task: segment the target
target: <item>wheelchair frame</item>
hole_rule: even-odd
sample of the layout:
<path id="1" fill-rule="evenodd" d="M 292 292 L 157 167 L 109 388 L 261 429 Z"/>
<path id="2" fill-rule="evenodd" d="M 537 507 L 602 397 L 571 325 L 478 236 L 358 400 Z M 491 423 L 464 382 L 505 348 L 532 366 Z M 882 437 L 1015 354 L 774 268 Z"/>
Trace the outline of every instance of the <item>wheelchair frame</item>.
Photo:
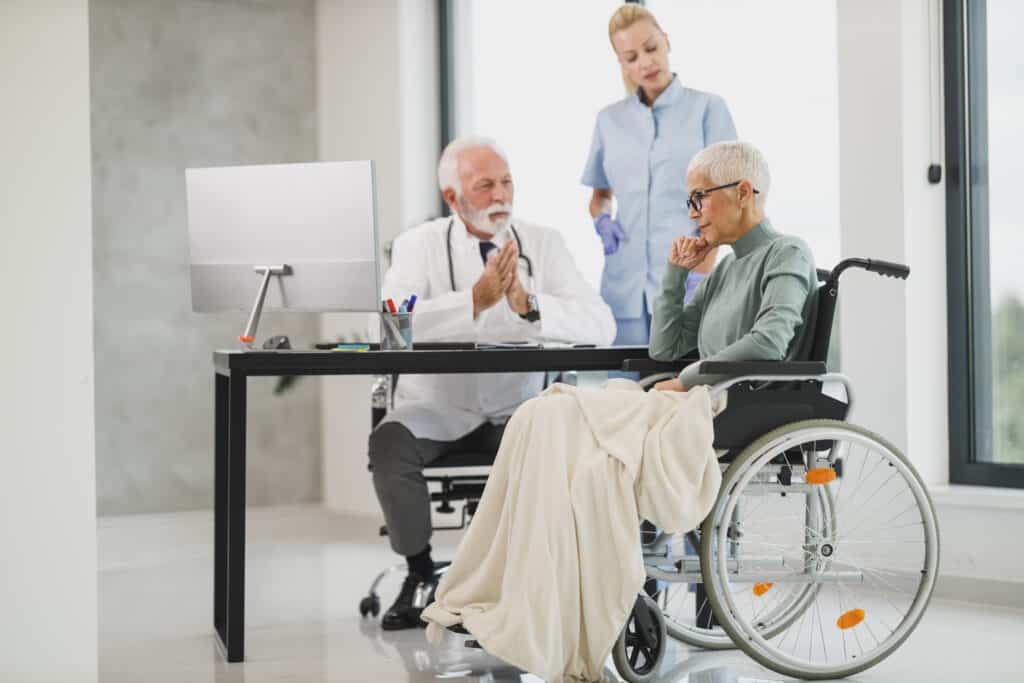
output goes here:
<path id="1" fill-rule="evenodd" d="M 850 268 L 861 268 L 882 275 L 904 279 L 910 275 L 907 266 L 868 259 L 846 259 L 830 271 L 821 269 L 811 317 L 814 327 L 794 356 L 810 360 L 769 362 L 702 362 L 700 372 L 728 377 L 710 388 L 713 400 L 740 398 L 732 434 L 721 433 L 719 422 L 729 422 L 730 404 L 716 417 L 715 446 L 724 475 L 717 502 L 700 528 L 683 534 L 659 534 L 641 547 L 648 578 L 679 585 L 696 584 L 704 589 L 716 620 L 702 627 L 700 614 L 707 608 L 696 599 L 697 624 L 666 629 L 666 606 L 640 596 L 612 654 L 618 671 L 630 683 L 653 681 L 665 648 L 665 632 L 689 644 L 712 649 L 738 647 L 765 666 L 783 674 L 807 679 L 842 678 L 872 666 L 893 652 L 916 626 L 929 601 L 938 567 L 938 531 L 933 508 L 919 476 L 902 454 L 881 438 L 845 421 L 854 401 L 854 389 L 848 377 L 825 369 L 841 273 Z M 816 601 L 822 588 L 832 583 L 838 593 L 853 585 L 878 585 L 880 577 L 869 570 L 832 559 L 839 515 L 831 488 L 810 480 L 822 473 L 842 482 L 844 453 L 836 450 L 848 446 L 847 438 L 877 446 L 904 478 L 921 516 L 924 567 L 917 590 L 898 627 L 881 640 L 871 633 L 878 647 L 865 653 L 858 637 L 862 658 L 818 665 L 810 652 L 806 660 L 788 655 L 768 641 L 789 629 Z M 804 516 L 803 569 L 797 573 L 778 552 L 756 555 L 743 554 L 739 519 L 739 497 L 803 494 Z M 776 584 L 795 586 L 793 597 L 747 624 L 727 589 L 729 584 L 750 584 L 767 592 Z M 683 364 L 628 363 L 625 369 L 670 371 L 642 379 L 648 387 L 661 378 L 675 377 Z M 700 557 L 673 550 L 673 542 L 683 535 L 700 545 Z M 836 401 L 822 392 L 825 383 L 836 383 L 845 387 L 845 402 Z M 813 433 L 816 428 L 833 439 L 810 440 L 805 436 L 787 447 L 785 435 Z M 749 396 L 767 390 L 779 397 L 779 403 L 757 405 Z M 824 625 L 818 614 L 824 656 L 828 658 Z M 759 465 L 757 448 L 770 449 Z M 845 612 L 836 623 L 839 629 L 847 628 Z M 792 445 L 799 446 L 801 458 L 792 458 Z M 848 656 L 845 629 L 842 641 L 844 655 Z M 862 610 L 847 621 L 864 618 Z M 810 456 L 802 450 L 810 442 Z"/>

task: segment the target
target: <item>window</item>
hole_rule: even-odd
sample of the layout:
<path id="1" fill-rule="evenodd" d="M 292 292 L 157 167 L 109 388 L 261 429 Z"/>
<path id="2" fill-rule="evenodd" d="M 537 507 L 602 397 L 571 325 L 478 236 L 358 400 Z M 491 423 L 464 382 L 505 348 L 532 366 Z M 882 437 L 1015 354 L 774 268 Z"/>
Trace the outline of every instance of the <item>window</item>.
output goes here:
<path id="1" fill-rule="evenodd" d="M 607 37 L 607 23 L 621 0 L 520 0 L 516 2 L 481 2 L 477 0 L 448 0 L 442 4 L 442 41 L 445 58 L 442 106 L 449 120 L 444 139 L 473 132 L 495 138 L 507 149 L 516 179 L 516 214 L 560 230 L 573 250 L 578 265 L 592 285 L 598 286 L 604 257 L 587 209 L 590 191 L 580 180 L 598 110 L 625 96 L 620 69 Z M 768 4 L 740 0 L 648 0 L 646 4 L 671 39 L 672 64 L 683 84 L 722 95 L 730 107 L 740 138 L 755 143 L 766 155 L 774 180 L 767 211 L 777 229 L 806 239 L 821 267 L 831 267 L 839 261 L 839 176 L 838 65 L 835 0 L 774 0 Z M 833 339 L 828 367 L 839 367 L 838 338 Z M 730 39 L 727 47 L 719 40 L 725 27 Z"/>
<path id="2" fill-rule="evenodd" d="M 947 251 L 949 279 L 950 383 L 950 479 L 955 483 L 1024 487 L 1024 279 L 1019 256 L 1024 250 L 1024 224 L 1015 191 L 1024 176 L 1024 141 L 1018 129 L 1024 113 L 1024 50 L 1013 30 L 1024 18 L 1024 5 L 1016 0 L 944 0 L 947 155 Z"/>
<path id="3" fill-rule="evenodd" d="M 617 63 L 607 37 L 607 22 L 621 0 L 518 0 L 514 2 L 480 2 L 476 0 L 450 1 L 452 62 L 449 68 L 453 119 L 452 135 L 479 134 L 494 138 L 508 153 L 515 180 L 515 213 L 525 219 L 560 230 L 572 250 L 578 267 L 593 286 L 598 287 L 604 257 L 587 209 L 591 191 L 580 183 L 598 110 L 625 95 Z"/>
<path id="4" fill-rule="evenodd" d="M 685 85 L 723 95 L 733 116 L 739 138 L 757 145 L 766 156 L 772 175 L 772 190 L 766 207 L 776 229 L 806 239 L 820 267 L 831 267 L 839 261 L 839 146 L 837 37 L 835 0 L 773 0 L 767 3 L 738 0 L 649 0 L 645 2 L 671 40 L 673 67 Z"/>

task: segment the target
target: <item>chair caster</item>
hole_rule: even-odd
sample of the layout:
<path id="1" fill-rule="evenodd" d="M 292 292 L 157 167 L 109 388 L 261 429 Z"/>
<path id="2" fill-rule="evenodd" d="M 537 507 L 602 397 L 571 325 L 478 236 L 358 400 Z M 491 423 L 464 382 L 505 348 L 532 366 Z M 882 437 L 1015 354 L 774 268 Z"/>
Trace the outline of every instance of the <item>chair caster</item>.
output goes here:
<path id="1" fill-rule="evenodd" d="M 380 598 L 375 592 L 361 599 L 359 606 L 360 615 L 364 617 L 371 615 L 376 618 L 380 612 Z"/>
<path id="2" fill-rule="evenodd" d="M 650 683 L 657 678 L 659 669 L 667 648 L 667 629 L 663 614 L 657 603 L 645 594 L 641 594 L 637 598 L 632 611 L 612 651 L 614 664 L 620 676 L 628 683 Z"/>

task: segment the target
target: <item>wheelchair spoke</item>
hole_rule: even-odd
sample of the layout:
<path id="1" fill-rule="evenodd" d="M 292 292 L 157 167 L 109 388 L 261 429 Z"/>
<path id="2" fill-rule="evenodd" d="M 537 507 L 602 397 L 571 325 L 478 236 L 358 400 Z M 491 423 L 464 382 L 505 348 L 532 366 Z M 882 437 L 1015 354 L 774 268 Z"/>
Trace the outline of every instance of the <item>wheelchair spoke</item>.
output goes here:
<path id="1" fill-rule="evenodd" d="M 907 493 L 906 489 L 901 489 L 892 497 L 876 509 L 884 510 L 902 494 Z M 856 526 L 854 526 L 854 530 L 861 528 L 866 522 L 871 520 L 871 515 L 873 511 L 869 509 L 869 512 L 863 515 L 860 519 L 856 520 Z M 894 521 L 903 514 L 912 509 L 917 509 L 917 505 L 916 500 L 913 500 L 910 506 L 905 509 L 900 513 L 886 521 Z M 853 531 L 849 531 L 845 533 L 852 535 Z M 867 502 L 865 500 L 865 508 Z"/>
<path id="2" fill-rule="evenodd" d="M 919 620 L 934 584 L 937 559 L 935 521 L 923 485 L 907 460 L 892 447 L 866 431 L 842 423 L 810 421 L 786 434 L 784 430 L 741 453 L 727 472 L 722 494 L 712 513 L 714 536 L 705 540 L 704 559 L 709 594 L 724 608 L 723 617 L 738 634 L 737 645 L 780 673 L 815 678 L 842 678 L 872 665 L 892 652 Z M 807 475 L 826 459 L 836 471 L 841 458 L 843 471 L 829 482 Z M 780 486 L 780 462 L 792 463 L 794 490 Z M 796 455 L 804 459 L 798 468 Z"/>
<path id="3" fill-rule="evenodd" d="M 854 492 L 851 496 L 856 495 L 856 491 L 859 490 L 860 485 L 864 479 L 864 474 L 867 467 L 867 462 L 865 457 L 861 462 L 858 479 L 853 486 Z M 847 501 L 842 501 L 838 503 L 836 513 L 837 517 L 841 518 L 844 509 L 849 500 L 848 498 Z M 872 475 L 880 464 L 879 462 L 872 471 Z M 867 453 L 867 448 L 863 447 L 865 454 Z"/>
<path id="4" fill-rule="evenodd" d="M 837 543 L 841 541 L 843 546 L 847 546 L 853 544 L 898 544 L 902 545 L 909 544 L 924 544 L 925 541 L 918 539 L 909 539 L 903 540 L 899 539 L 885 540 L 872 540 L 868 539 L 858 540 L 853 540 L 846 538 L 837 539 Z"/>
<path id="5" fill-rule="evenodd" d="M 817 614 L 819 626 L 819 633 L 821 640 L 824 655 L 826 662 L 828 659 L 827 646 L 825 640 L 824 628 L 819 603 L 816 599 L 814 603 L 814 608 Z"/>

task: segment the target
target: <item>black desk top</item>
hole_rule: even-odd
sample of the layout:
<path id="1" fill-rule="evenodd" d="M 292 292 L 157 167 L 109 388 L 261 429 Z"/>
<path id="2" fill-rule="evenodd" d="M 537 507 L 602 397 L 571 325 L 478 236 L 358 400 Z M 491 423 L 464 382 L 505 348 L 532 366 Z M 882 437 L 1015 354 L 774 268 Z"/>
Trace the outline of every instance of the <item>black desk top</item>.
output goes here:
<path id="1" fill-rule="evenodd" d="M 216 371 L 221 374 L 239 373 L 246 376 L 313 375 L 408 374 L 436 374 L 502 372 L 619 370 L 628 359 L 632 370 L 643 370 L 644 360 L 652 365 L 660 365 L 648 360 L 647 346 L 614 346 L 616 347 L 446 350 L 379 351 L 346 352 L 340 351 L 299 350 L 259 351 L 219 350 L 212 353 Z"/>

